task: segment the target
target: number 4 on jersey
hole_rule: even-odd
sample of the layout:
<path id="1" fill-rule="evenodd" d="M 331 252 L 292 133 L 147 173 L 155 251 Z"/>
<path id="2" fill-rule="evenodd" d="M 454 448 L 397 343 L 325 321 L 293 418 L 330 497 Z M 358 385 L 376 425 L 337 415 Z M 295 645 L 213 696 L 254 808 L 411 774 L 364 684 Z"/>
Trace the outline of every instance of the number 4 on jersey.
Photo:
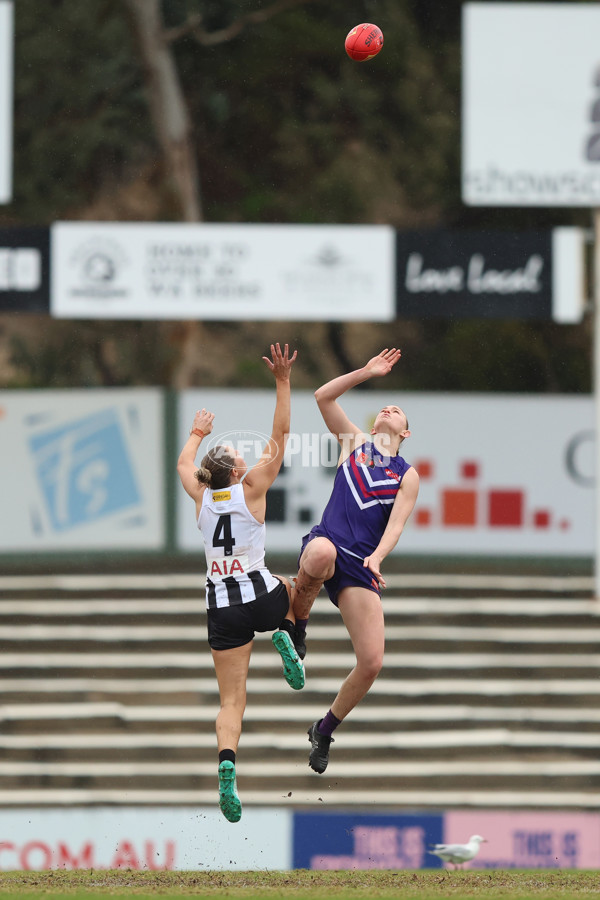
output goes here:
<path id="1" fill-rule="evenodd" d="M 235 540 L 232 535 L 231 526 L 231 518 L 230 513 L 219 517 L 212 539 L 213 547 L 222 547 L 224 551 L 224 556 L 231 556 L 233 552 L 233 548 L 235 544 Z"/>

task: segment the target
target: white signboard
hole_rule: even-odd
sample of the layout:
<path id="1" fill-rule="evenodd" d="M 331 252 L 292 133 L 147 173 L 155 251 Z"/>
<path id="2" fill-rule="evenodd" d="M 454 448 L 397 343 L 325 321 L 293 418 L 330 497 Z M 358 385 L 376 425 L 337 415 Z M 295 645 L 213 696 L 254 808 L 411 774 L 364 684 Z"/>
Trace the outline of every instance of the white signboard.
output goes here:
<path id="1" fill-rule="evenodd" d="M 463 5 L 463 201 L 472 205 L 545 206 L 600 206 L 600 58 L 597 47 L 600 30 L 600 3 L 511 3 L 477 2 Z"/>
<path id="2" fill-rule="evenodd" d="M 51 314 L 58 318 L 246 320 L 330 320 L 388 321 L 395 317 L 395 232 L 388 226 L 205 225 L 65 222 L 52 225 L 51 279 Z"/>
<path id="3" fill-rule="evenodd" d="M 76 390 L 0 391 L 0 492 L 3 514 L 0 518 L 0 553 L 17 552 L 31 553 L 60 550 L 161 549 L 164 544 L 164 519 L 163 398 L 160 391 L 147 389 L 130 390 L 112 389 L 108 390 Z"/>
<path id="4" fill-rule="evenodd" d="M 404 393 L 352 392 L 340 401 L 352 420 L 368 432 L 378 410 L 390 402 L 400 404 L 408 416 L 412 435 L 403 446 L 402 455 L 420 471 L 420 491 L 417 505 L 396 549 L 395 553 L 591 557 L 594 551 L 594 453 L 593 402 L 591 397 Z M 331 491 L 337 460 L 337 442 L 326 430 L 311 392 L 293 391 L 291 433 L 286 454 L 286 465 L 271 490 L 278 491 L 279 520 L 267 523 L 267 552 L 298 552 L 304 535 L 319 521 Z M 201 445 L 198 463 L 210 445 L 221 442 L 235 445 L 249 464 L 257 458 L 271 427 L 276 392 L 212 390 L 182 392 L 179 404 L 179 444 L 183 447 L 196 410 L 204 406 L 216 414 L 213 435 Z M 197 552 L 204 567 L 203 543 L 196 526 L 193 502 L 178 484 L 177 493 L 177 543 L 181 550 Z"/>
<path id="5" fill-rule="evenodd" d="M 242 819 L 233 830 L 216 806 L 215 800 L 215 808 L 127 808 L 53 809 L 3 810 L 0 838 L 0 871 L 63 869 L 197 870 L 286 870 L 291 868 L 292 814 L 288 810 L 245 809 Z"/>
<path id="6" fill-rule="evenodd" d="M 0 203 L 9 203 L 12 198 L 12 163 L 13 119 L 13 54 L 14 32 L 14 10 L 12 0 L 0 0 Z"/>

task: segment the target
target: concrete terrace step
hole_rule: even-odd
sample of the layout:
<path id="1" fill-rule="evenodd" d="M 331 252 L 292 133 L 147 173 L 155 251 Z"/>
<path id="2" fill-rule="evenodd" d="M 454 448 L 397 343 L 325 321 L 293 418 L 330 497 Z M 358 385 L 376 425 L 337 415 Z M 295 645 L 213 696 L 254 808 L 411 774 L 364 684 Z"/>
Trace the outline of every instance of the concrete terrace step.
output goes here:
<path id="1" fill-rule="evenodd" d="M 163 673 L 167 670 L 208 670 L 214 674 L 213 658 L 205 649 L 194 652 L 109 652 L 105 653 L 36 651 L 29 647 L 29 654 L 4 652 L 0 656 L 0 671 L 29 669 L 60 670 L 73 668 L 87 670 L 115 669 L 132 670 L 147 669 Z M 458 647 L 454 652 L 386 652 L 384 663 L 386 669 L 408 670 L 413 669 L 433 670 L 464 669 L 468 671 L 517 668 L 525 671 L 539 669 L 581 669 L 600 670 L 600 653 L 578 652 L 566 653 L 461 652 Z M 355 656 L 350 652 L 320 653 L 309 648 L 305 664 L 307 671 L 317 672 L 321 668 L 348 671 L 355 663 Z M 281 659 L 270 646 L 267 651 L 253 650 L 250 669 L 281 669 Z M 260 636 L 255 643 L 260 646 Z"/>
<path id="2" fill-rule="evenodd" d="M 519 596 L 508 599 L 477 597 L 452 598 L 424 597 L 396 597 L 383 595 L 383 607 L 387 618 L 432 615 L 450 617 L 462 615 L 484 617 L 562 617 L 573 618 L 600 615 L 600 603 L 594 599 L 559 599 L 543 597 L 533 599 Z M 206 615 L 204 600 L 168 597 L 135 599 L 125 598 L 120 599 L 86 598 L 58 599 L 54 597 L 42 600 L 4 599 L 0 598 L 0 617 L 37 618 L 67 617 L 71 619 L 76 618 L 134 616 L 138 618 L 192 616 L 205 623 Z M 324 618 L 337 618 L 340 612 L 332 603 L 319 600 L 311 613 L 311 624 Z"/>
<path id="3" fill-rule="evenodd" d="M 311 791 L 325 781 L 325 790 L 348 790 L 359 784 L 362 791 L 369 789 L 377 795 L 383 775 L 387 791 L 420 790 L 429 793 L 451 789 L 471 792 L 524 789 L 528 792 L 548 790 L 560 779 L 560 792 L 588 791 L 596 793 L 600 788 L 600 775 L 571 773 L 569 769 L 549 768 L 546 775 L 532 769 L 520 771 L 514 769 L 505 774 L 490 769 L 484 773 L 452 771 L 446 774 L 436 769 L 411 773 L 409 768 L 397 771 L 391 759 L 381 757 L 375 767 L 372 762 L 346 763 L 335 757 L 323 780 L 308 768 L 306 753 L 303 759 L 271 772 L 259 768 L 260 764 L 244 760 L 238 761 L 238 783 L 244 799 L 249 792 L 272 791 L 275 781 L 282 785 L 281 797 L 296 797 L 298 792 Z M 217 764 L 213 756 L 210 762 L 200 764 L 187 773 L 181 765 L 175 772 L 170 766 L 159 773 L 157 764 L 137 771 L 113 770 L 109 764 L 106 769 L 100 764 L 63 764 L 60 769 L 50 764 L 42 771 L 28 770 L 22 774 L 0 774 L 0 792 L 5 791 L 15 781 L 14 790 L 41 788 L 46 784 L 51 790 L 93 788 L 97 790 L 121 789 L 127 792 L 145 790 L 186 790 L 191 793 L 215 784 Z"/>
<path id="4" fill-rule="evenodd" d="M 600 736 L 597 732 L 581 731 L 557 731 L 521 730 L 496 727 L 492 728 L 476 728 L 438 729 L 427 731 L 391 731 L 345 732 L 340 743 L 345 751 L 365 751 L 371 755 L 374 745 L 381 751 L 398 750 L 417 750 L 462 748 L 470 753 L 479 748 L 514 749 L 540 749 L 553 752 L 561 750 L 599 750 Z M 117 749 L 122 751 L 140 749 L 208 749 L 215 753 L 215 733 L 210 729 L 204 733 L 196 732 L 150 732 L 86 733 L 74 732 L 27 734 L 0 734 L 0 750 L 86 750 Z M 290 752 L 304 752 L 303 729 L 296 725 L 293 731 L 243 732 L 243 748 L 245 753 L 253 749 L 273 749 Z M 308 725 L 316 718 L 314 714 L 302 723 Z"/>
<path id="5" fill-rule="evenodd" d="M 540 722 L 556 724 L 600 724 L 600 708 L 565 706 L 532 707 L 528 705 L 520 707 L 461 705 L 452 704 L 438 705 L 376 706 L 372 704 L 355 708 L 352 717 L 353 726 L 361 722 L 376 723 L 438 723 L 515 722 L 533 725 Z M 0 707 L 0 723 L 57 720 L 116 719 L 123 722 L 168 723 L 176 724 L 195 723 L 213 723 L 218 711 L 218 698 L 214 697 L 212 705 L 203 705 L 133 706 L 115 702 L 70 703 L 9 705 Z M 282 719 L 281 708 L 275 705 L 265 706 L 248 705 L 244 717 L 246 724 L 254 722 L 283 724 L 312 721 L 319 712 L 315 702 L 304 703 L 299 701 L 287 705 Z M 600 732 L 597 741 L 600 746 Z"/>
<path id="6" fill-rule="evenodd" d="M 583 759 L 573 760 L 436 760 L 399 761 L 395 759 L 384 758 L 386 776 L 390 778 L 416 778 L 433 777 L 450 778 L 467 777 L 472 779 L 477 777 L 560 778 L 588 776 L 600 776 L 600 761 Z M 163 760 L 151 762 L 127 761 L 72 761 L 66 762 L 42 761 L 0 762 L 0 778 L 15 776 L 28 777 L 66 777 L 70 778 L 97 777 L 131 778 L 138 777 L 215 777 L 216 766 L 214 758 L 209 761 L 170 761 L 167 769 Z M 239 775 L 248 778 L 297 778 L 306 775 L 307 762 L 273 761 L 249 761 L 242 753 L 237 765 Z M 380 777 L 379 767 L 374 767 L 373 761 L 342 761 L 334 759 L 326 780 L 368 777 Z"/>
<path id="7" fill-rule="evenodd" d="M 369 696 L 390 695 L 399 703 L 408 698 L 434 695 L 447 696 L 465 695 L 487 697 L 533 696 L 586 697 L 595 698 L 600 696 L 600 678 L 585 679 L 569 678 L 533 680 L 529 675 L 522 679 L 428 678 L 397 680 L 379 676 L 369 692 Z M 92 694 L 98 697 L 103 694 L 130 695 L 138 694 L 159 695 L 170 693 L 186 696 L 186 703 L 197 702 L 198 695 L 218 694 L 215 678 L 127 678 L 111 679 L 87 677 L 88 678 L 0 679 L 0 693 L 5 697 L 10 694 L 29 694 L 35 699 L 41 694 Z M 308 692 L 329 694 L 339 687 L 339 678 L 310 677 L 301 694 L 291 695 L 289 686 L 281 679 L 250 677 L 247 683 L 249 696 L 264 694 L 302 697 Z M 37 702 L 33 699 L 27 703 Z"/>
<path id="8" fill-rule="evenodd" d="M 203 589 L 206 572 L 200 571 L 196 573 L 136 574 L 80 574 L 6 575 L 0 576 L 0 592 L 31 591 L 38 593 L 45 591 L 80 592 L 141 592 L 192 591 L 195 595 Z M 592 595 L 596 583 L 592 576 L 467 574 L 443 573 L 414 573 L 386 574 L 387 589 L 394 588 L 428 590 L 488 590 L 513 593 L 520 591 L 558 593 L 582 593 Z"/>
<path id="9" fill-rule="evenodd" d="M 438 625 L 400 625 L 386 625 L 386 642 L 393 642 L 470 642 L 522 644 L 592 644 L 597 647 L 600 642 L 600 626 L 583 628 L 573 627 L 481 627 Z M 78 625 L 0 625 L 0 642 L 20 641 L 53 642 L 83 642 L 126 643 L 167 642 L 198 643 L 206 640 L 206 629 L 202 627 L 167 625 L 154 626 Z M 307 633 L 308 641 L 349 641 L 348 633 L 343 625 L 313 625 Z"/>

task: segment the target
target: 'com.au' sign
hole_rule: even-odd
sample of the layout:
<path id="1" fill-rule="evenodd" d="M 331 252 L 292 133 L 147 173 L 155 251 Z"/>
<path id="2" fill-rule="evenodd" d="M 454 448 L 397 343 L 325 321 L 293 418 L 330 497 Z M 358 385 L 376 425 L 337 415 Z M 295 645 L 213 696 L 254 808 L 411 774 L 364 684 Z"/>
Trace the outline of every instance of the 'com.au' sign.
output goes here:
<path id="1" fill-rule="evenodd" d="M 46 503 L 50 522 L 55 531 L 60 531 L 91 522 L 139 503 L 140 497 L 121 424 L 116 409 L 108 409 L 100 413 L 70 422 L 60 427 L 36 433 L 29 441 L 37 474 Z"/>

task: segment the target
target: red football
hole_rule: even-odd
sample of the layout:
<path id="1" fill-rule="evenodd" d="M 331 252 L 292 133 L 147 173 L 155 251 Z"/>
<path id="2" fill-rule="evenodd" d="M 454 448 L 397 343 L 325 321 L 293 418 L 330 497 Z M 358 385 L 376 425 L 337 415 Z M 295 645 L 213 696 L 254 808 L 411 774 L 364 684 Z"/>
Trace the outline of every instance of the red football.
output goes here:
<path id="1" fill-rule="evenodd" d="M 353 28 L 346 37 L 345 44 L 345 48 L 348 55 L 355 61 L 365 61 L 377 55 L 383 46 L 384 40 L 382 31 L 379 27 L 371 23 L 362 23 Z"/>

